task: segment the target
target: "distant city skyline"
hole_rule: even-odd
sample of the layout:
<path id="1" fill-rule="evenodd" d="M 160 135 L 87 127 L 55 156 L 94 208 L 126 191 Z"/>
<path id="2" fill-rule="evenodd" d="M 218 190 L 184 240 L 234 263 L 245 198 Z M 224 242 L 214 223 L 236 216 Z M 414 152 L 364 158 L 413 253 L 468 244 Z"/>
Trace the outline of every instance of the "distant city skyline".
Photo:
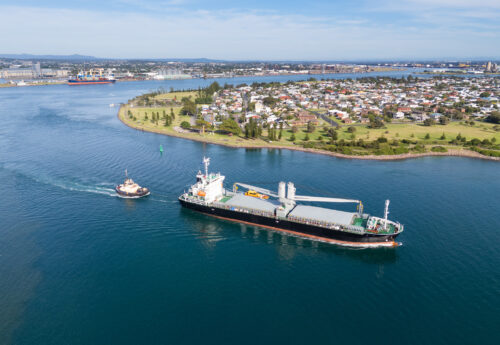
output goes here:
<path id="1" fill-rule="evenodd" d="M 500 2 L 489 0 L 473 3 L 463 0 L 383 0 L 376 3 L 362 0 L 344 1 L 310 1 L 305 6 L 303 1 L 254 1 L 250 4 L 242 1 L 216 1 L 207 3 L 196 0 L 146 1 L 133 0 L 97 1 L 93 0 L 68 2 L 56 0 L 49 0 L 40 5 L 37 1 L 21 1 L 3 0 L 0 6 L 0 28 L 5 34 L 0 36 L 0 53 L 56 54 L 79 54 L 107 58 L 203 58 L 227 60 L 401 60 L 467 58 L 500 58 Z"/>

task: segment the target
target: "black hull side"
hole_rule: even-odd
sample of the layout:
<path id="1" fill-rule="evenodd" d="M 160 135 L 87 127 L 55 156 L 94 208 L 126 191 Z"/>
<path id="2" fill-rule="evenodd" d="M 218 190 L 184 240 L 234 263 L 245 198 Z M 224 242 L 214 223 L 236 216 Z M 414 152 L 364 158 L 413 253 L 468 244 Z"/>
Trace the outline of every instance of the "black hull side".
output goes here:
<path id="1" fill-rule="evenodd" d="M 379 243 L 393 243 L 398 234 L 394 235 L 383 235 L 367 234 L 361 235 L 319 227 L 312 225 L 304 224 L 262 216 L 223 209 L 187 202 L 183 199 L 179 199 L 181 206 L 206 214 L 234 221 L 248 223 L 266 228 L 271 228 L 277 231 L 283 231 L 294 235 L 307 237 L 317 241 L 328 240 L 343 242 L 347 244 L 352 243 L 370 243 L 374 244 Z"/>

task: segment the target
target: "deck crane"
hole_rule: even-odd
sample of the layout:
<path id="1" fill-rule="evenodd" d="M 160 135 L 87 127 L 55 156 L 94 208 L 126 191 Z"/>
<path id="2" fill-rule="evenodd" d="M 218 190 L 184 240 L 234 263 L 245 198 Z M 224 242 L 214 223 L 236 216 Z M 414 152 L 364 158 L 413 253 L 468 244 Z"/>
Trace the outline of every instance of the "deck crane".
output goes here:
<path id="1" fill-rule="evenodd" d="M 238 186 L 248 189 L 277 198 L 284 204 L 290 205 L 290 206 L 294 205 L 296 201 L 317 202 L 342 203 L 354 203 L 358 204 L 358 210 L 359 214 L 363 214 L 363 205 L 360 200 L 339 198 L 317 197 L 311 196 L 295 195 L 295 188 L 293 183 L 291 182 L 288 183 L 288 192 L 285 197 L 285 182 L 279 182 L 278 194 L 270 190 L 262 188 L 247 184 L 236 182 L 233 186 L 233 192 L 236 192 Z"/>
<path id="2" fill-rule="evenodd" d="M 233 191 L 236 192 L 237 188 L 237 186 L 240 186 L 244 188 L 253 190 L 259 193 L 265 194 L 273 197 L 277 197 L 279 196 L 272 191 L 258 187 L 250 185 L 237 182 L 233 184 Z"/>

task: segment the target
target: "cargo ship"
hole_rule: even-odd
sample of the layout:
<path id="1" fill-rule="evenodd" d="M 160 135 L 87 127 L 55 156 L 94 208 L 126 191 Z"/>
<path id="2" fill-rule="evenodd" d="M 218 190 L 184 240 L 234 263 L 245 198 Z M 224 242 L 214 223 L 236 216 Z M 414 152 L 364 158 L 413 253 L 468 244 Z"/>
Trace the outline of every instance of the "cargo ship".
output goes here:
<path id="1" fill-rule="evenodd" d="M 91 69 L 88 71 L 82 71 L 73 79 L 68 79 L 68 85 L 82 85 L 103 84 L 107 84 L 114 83 L 116 80 L 112 73 L 104 74 L 104 69 Z"/>
<path id="2" fill-rule="evenodd" d="M 401 245 L 394 240 L 405 229 L 402 224 L 388 219 L 389 199 L 385 203 L 384 217 L 378 217 L 363 213 L 363 203 L 359 200 L 295 195 L 296 189 L 292 182 L 279 182 L 277 192 L 238 182 L 234 184 L 231 191 L 224 188 L 224 176 L 219 173 L 208 173 L 210 158 L 203 158 L 204 174 L 200 170 L 196 176 L 196 182 L 178 198 L 182 206 L 211 216 L 264 228 L 294 236 L 306 238 L 316 241 L 356 247 L 389 247 Z M 348 212 L 315 206 L 299 204 L 298 202 L 353 203 L 357 204 L 357 212 Z M 252 191 L 244 193 L 238 190 L 240 188 Z"/>

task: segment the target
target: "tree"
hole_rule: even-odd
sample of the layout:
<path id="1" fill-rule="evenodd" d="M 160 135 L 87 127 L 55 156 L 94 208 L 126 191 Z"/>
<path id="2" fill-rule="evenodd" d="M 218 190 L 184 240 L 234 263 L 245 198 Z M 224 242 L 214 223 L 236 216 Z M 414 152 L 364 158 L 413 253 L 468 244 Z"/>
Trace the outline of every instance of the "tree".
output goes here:
<path id="1" fill-rule="evenodd" d="M 313 133 L 315 130 L 315 125 L 311 122 L 313 121 L 309 121 L 307 124 L 307 132 L 309 133 Z"/>
<path id="2" fill-rule="evenodd" d="M 270 141 L 275 140 L 275 129 L 273 127 L 269 127 L 268 132 L 268 138 Z"/>
<path id="3" fill-rule="evenodd" d="M 280 129 L 279 133 L 278 140 L 281 140 L 282 136 L 283 128 L 283 122 L 281 122 L 280 125 Z"/>
<path id="4" fill-rule="evenodd" d="M 147 121 L 148 119 L 148 115 L 146 111 L 145 114 L 144 120 Z"/>
<path id="5" fill-rule="evenodd" d="M 488 117 L 487 116 L 486 121 L 492 123 L 496 124 L 500 124 L 500 111 L 492 111 Z"/>
<path id="6" fill-rule="evenodd" d="M 440 138 L 440 140 L 445 140 L 446 138 L 444 131 L 442 135 Z"/>
<path id="7" fill-rule="evenodd" d="M 430 139 L 430 135 L 428 132 L 425 136 L 426 141 L 427 140 Z"/>
<path id="8" fill-rule="evenodd" d="M 225 132 L 231 133 L 235 135 L 239 135 L 241 133 L 241 129 L 236 121 L 232 118 L 228 118 L 224 120 L 223 120 L 222 124 L 219 127 L 219 129 Z"/>
<path id="9" fill-rule="evenodd" d="M 245 137 L 248 138 L 255 138 L 261 135 L 261 130 L 260 126 L 258 126 L 257 122 L 252 118 L 251 117 L 249 121 L 245 126 Z"/>
<path id="10" fill-rule="evenodd" d="M 304 139 L 304 141 L 309 141 L 310 140 L 309 135 L 309 133 L 306 133 L 306 135 Z"/>
<path id="11" fill-rule="evenodd" d="M 333 127 L 329 129 L 327 134 L 331 137 L 332 141 L 334 141 L 338 139 L 338 134 L 336 130 Z"/>
<path id="12" fill-rule="evenodd" d="M 445 116 L 441 116 L 439 119 L 439 123 L 442 125 L 444 125 L 448 124 L 450 120 L 449 119 L 449 118 Z"/>
<path id="13" fill-rule="evenodd" d="M 368 126 L 370 128 L 381 128 L 384 126 L 384 122 L 378 117 L 372 115 L 369 117 L 370 121 L 370 122 Z"/>
<path id="14" fill-rule="evenodd" d="M 191 127 L 190 123 L 187 121 L 182 121 L 180 125 L 182 127 L 180 128 L 186 129 L 190 129 Z"/>
<path id="15" fill-rule="evenodd" d="M 298 127 L 296 126 L 292 126 L 291 130 L 293 134 L 294 133 L 297 133 L 298 131 Z"/>
<path id="16" fill-rule="evenodd" d="M 347 131 L 350 133 L 354 133 L 356 130 L 357 129 L 353 126 L 349 126 L 351 127 L 348 127 Z"/>
<path id="17" fill-rule="evenodd" d="M 173 119 L 175 119 L 175 114 L 172 107 L 171 109 L 170 107 L 170 117 Z"/>
<path id="18" fill-rule="evenodd" d="M 268 96 L 263 99 L 263 104 L 267 106 L 273 107 L 273 106 L 279 101 L 271 96 Z"/>
<path id="19" fill-rule="evenodd" d="M 435 122 L 432 118 L 428 118 L 424 120 L 423 124 L 426 126 L 431 126 L 435 124 Z"/>
<path id="20" fill-rule="evenodd" d="M 184 97 L 182 100 L 183 104 L 183 106 L 181 109 L 181 114 L 186 115 L 192 115 L 196 114 L 196 105 L 190 98 Z"/>
<path id="21" fill-rule="evenodd" d="M 292 141 L 292 142 L 296 140 L 295 133 L 292 132 L 292 135 L 290 137 L 290 141 Z"/>
<path id="22" fill-rule="evenodd" d="M 197 119 L 196 122 L 196 126 L 199 128 L 205 127 L 206 128 L 210 128 L 211 126 L 211 124 L 209 122 L 202 119 Z"/>

